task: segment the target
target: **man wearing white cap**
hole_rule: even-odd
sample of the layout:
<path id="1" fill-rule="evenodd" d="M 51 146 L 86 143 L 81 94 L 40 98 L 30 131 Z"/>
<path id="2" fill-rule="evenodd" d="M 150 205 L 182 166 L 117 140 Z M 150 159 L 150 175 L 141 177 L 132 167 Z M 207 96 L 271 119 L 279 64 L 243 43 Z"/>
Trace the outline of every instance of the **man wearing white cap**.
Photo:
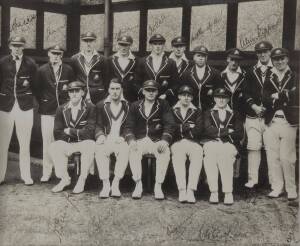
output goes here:
<path id="1" fill-rule="evenodd" d="M 25 40 L 23 37 L 16 36 L 9 39 L 9 47 L 11 51 L 10 55 L 3 57 L 0 61 L 0 129 L 1 133 L 0 142 L 0 183 L 3 183 L 6 174 L 8 150 L 14 126 L 16 126 L 16 132 L 20 148 L 19 152 L 20 154 L 20 169 L 21 179 L 24 181 L 25 185 L 32 185 L 33 181 L 31 177 L 30 168 L 30 146 L 31 134 L 33 123 L 33 115 L 34 97 L 36 93 L 34 82 L 37 66 L 34 60 L 28 57 L 23 55 Z"/>
<path id="2" fill-rule="evenodd" d="M 54 141 L 53 131 L 54 125 L 54 118 L 57 107 L 65 103 L 69 100 L 67 90 L 68 83 L 75 79 L 73 69 L 69 65 L 62 62 L 62 59 L 64 50 L 58 45 L 54 45 L 49 48 L 48 51 L 49 62 L 43 65 L 37 70 L 36 83 L 38 92 L 39 92 L 37 97 L 39 106 L 38 112 L 41 114 L 41 128 L 43 144 L 43 174 L 41 178 L 41 182 L 47 182 L 50 178 L 52 173 L 53 165 L 52 161 L 48 153 L 49 144 Z"/>

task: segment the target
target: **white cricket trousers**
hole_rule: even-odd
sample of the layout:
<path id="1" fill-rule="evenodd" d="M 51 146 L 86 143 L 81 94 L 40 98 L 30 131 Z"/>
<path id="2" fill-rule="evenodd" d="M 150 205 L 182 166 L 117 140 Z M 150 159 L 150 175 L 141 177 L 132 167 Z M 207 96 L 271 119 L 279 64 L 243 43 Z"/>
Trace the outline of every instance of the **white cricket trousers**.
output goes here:
<path id="1" fill-rule="evenodd" d="M 100 180 L 104 180 L 109 179 L 110 163 L 110 156 L 113 152 L 116 156 L 116 160 L 114 172 L 115 177 L 122 179 L 125 173 L 126 168 L 127 168 L 129 156 L 129 147 L 126 141 L 119 143 L 114 143 L 110 141 L 105 141 L 105 144 L 95 145 L 95 156 L 99 173 Z"/>
<path id="2" fill-rule="evenodd" d="M 172 156 L 172 164 L 173 164 L 176 181 L 178 188 L 178 190 L 182 190 L 187 188 L 189 189 L 196 190 L 197 188 L 199 178 L 202 166 L 203 156 L 203 150 L 200 144 L 194 142 L 187 139 L 183 139 L 174 143 L 171 148 Z M 186 161 L 188 157 L 190 162 L 189 168 L 188 181 L 188 186 L 186 180 Z"/>
<path id="3" fill-rule="evenodd" d="M 148 154 L 152 154 L 155 156 L 156 160 L 156 174 L 155 181 L 158 183 L 163 183 L 164 181 L 168 166 L 170 159 L 170 149 L 168 148 L 162 153 L 158 153 L 157 148 L 159 147 L 158 146 L 157 142 L 153 142 L 149 137 L 145 137 L 145 138 L 138 140 L 137 141 L 137 151 L 132 151 L 132 149 L 129 153 L 129 161 L 131 170 L 132 172 L 134 182 L 135 181 L 141 180 L 142 170 L 142 166 L 141 162 L 143 155 Z"/>
<path id="4" fill-rule="evenodd" d="M 1 130 L 0 139 L 0 182 L 4 181 L 7 168 L 8 155 L 8 151 L 11 138 L 13 132 L 14 124 L 16 127 L 16 133 L 19 144 L 19 159 L 20 171 L 21 179 L 25 181 L 27 180 L 31 180 L 30 161 L 30 147 L 31 135 L 33 123 L 33 109 L 25 111 L 21 110 L 17 102 L 16 101 L 11 111 L 9 112 L 0 111 L 0 132 Z"/>
<path id="5" fill-rule="evenodd" d="M 227 193 L 232 192 L 233 188 L 233 166 L 236 158 L 237 152 L 236 147 L 232 144 L 228 142 L 224 143 L 221 141 L 210 141 L 205 143 L 203 147 L 204 151 L 204 167 L 206 172 L 209 188 L 211 192 L 218 192 L 218 181 L 219 171 L 221 177 L 223 193 Z"/>

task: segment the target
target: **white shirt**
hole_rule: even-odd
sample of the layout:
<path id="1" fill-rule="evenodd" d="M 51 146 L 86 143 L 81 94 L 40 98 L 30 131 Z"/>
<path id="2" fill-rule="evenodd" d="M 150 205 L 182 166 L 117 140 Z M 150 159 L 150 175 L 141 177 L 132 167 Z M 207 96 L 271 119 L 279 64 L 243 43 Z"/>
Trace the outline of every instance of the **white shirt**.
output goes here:
<path id="1" fill-rule="evenodd" d="M 135 58 L 133 54 L 130 52 L 132 51 L 130 51 L 128 56 L 125 57 L 120 55 L 119 52 L 115 53 L 114 56 L 118 57 L 118 61 L 120 66 L 123 71 L 126 69 L 130 61 L 130 60 L 134 60 Z"/>
<path id="2" fill-rule="evenodd" d="M 18 72 L 21 65 L 22 60 L 23 56 L 23 54 L 18 56 L 14 56 L 13 55 L 13 59 L 16 63 L 16 74 Z M 18 57 L 18 60 L 17 58 Z"/>
<path id="3" fill-rule="evenodd" d="M 81 108 L 82 98 L 79 103 L 75 106 L 70 102 L 69 103 L 68 108 L 72 109 L 71 110 L 72 120 L 75 121 L 77 119 L 78 111 L 82 109 Z"/>
<path id="4" fill-rule="evenodd" d="M 179 58 L 175 56 L 174 52 L 172 52 L 169 57 L 169 58 L 174 60 L 176 64 L 177 68 L 179 68 L 181 64 L 183 61 L 183 60 L 187 62 L 189 61 L 187 59 L 184 53 L 180 58 L 179 56 Z"/>
<path id="5" fill-rule="evenodd" d="M 157 73 L 159 70 L 160 66 L 161 66 L 164 53 L 161 53 L 163 54 L 159 56 L 152 54 L 151 54 L 153 66 L 154 71 Z"/>
<path id="6" fill-rule="evenodd" d="M 54 65 L 52 63 L 53 72 L 54 70 L 55 80 L 58 81 L 59 80 L 61 71 L 60 69 L 62 64 L 61 62 L 59 63 L 58 63 Z"/>
<path id="7" fill-rule="evenodd" d="M 180 104 L 179 100 L 173 107 L 174 109 L 178 108 L 180 111 L 182 118 L 185 119 L 186 117 L 187 111 L 190 109 L 192 109 L 196 110 L 197 108 L 193 105 L 195 104 L 191 103 L 190 104 L 188 107 L 184 107 Z"/>
<path id="8" fill-rule="evenodd" d="M 236 85 L 236 83 L 235 83 L 238 77 L 242 72 L 241 68 L 239 66 L 238 69 L 236 71 L 232 71 L 228 69 L 228 67 L 226 67 L 226 69 L 224 71 L 227 75 L 227 77 L 229 81 L 230 83 L 231 81 L 231 84 L 227 84 L 231 91 L 232 93 L 235 89 Z"/>
<path id="9" fill-rule="evenodd" d="M 282 81 L 283 77 L 285 76 L 286 72 L 290 70 L 290 68 L 288 65 L 285 70 L 283 72 L 279 71 L 274 67 L 270 70 L 277 75 L 279 81 Z"/>
<path id="10" fill-rule="evenodd" d="M 196 72 L 197 76 L 201 81 L 203 79 L 205 71 L 206 66 L 200 67 L 199 68 L 196 64 Z"/>
<path id="11" fill-rule="evenodd" d="M 117 119 L 111 118 L 111 128 L 110 132 L 108 136 L 108 139 L 113 140 L 111 139 L 115 139 L 120 136 L 120 129 L 122 120 L 124 115 L 124 110 L 119 116 Z M 115 117 L 118 116 L 119 113 L 122 108 L 122 104 L 121 102 L 117 105 L 116 105 L 112 103 L 110 105 L 110 109 L 112 113 Z"/>
<path id="12" fill-rule="evenodd" d="M 230 108 L 228 104 L 225 108 L 222 108 L 224 109 L 219 108 L 215 105 L 213 109 L 213 110 L 217 110 L 218 112 L 219 118 L 222 122 L 223 121 L 226 119 L 226 112 L 229 111 L 227 112 L 232 112 L 231 108 Z"/>
<path id="13" fill-rule="evenodd" d="M 270 60 L 267 65 L 263 65 L 259 60 L 257 64 L 258 69 L 259 67 L 262 73 L 262 80 L 264 83 L 266 76 L 266 72 L 269 67 L 273 67 L 271 60 Z"/>
<path id="14" fill-rule="evenodd" d="M 144 111 L 146 116 L 148 117 L 150 114 L 152 108 L 154 104 L 154 101 L 153 103 L 149 104 L 151 103 L 144 103 Z"/>

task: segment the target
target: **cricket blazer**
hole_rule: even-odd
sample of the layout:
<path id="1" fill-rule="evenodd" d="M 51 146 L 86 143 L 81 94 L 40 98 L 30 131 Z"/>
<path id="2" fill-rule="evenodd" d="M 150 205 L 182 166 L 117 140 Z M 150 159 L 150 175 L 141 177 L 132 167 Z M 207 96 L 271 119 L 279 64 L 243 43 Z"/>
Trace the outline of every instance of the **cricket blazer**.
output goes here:
<path id="1" fill-rule="evenodd" d="M 196 107 L 200 108 L 203 112 L 213 107 L 214 106 L 214 102 L 212 94 L 213 94 L 214 88 L 215 90 L 219 86 L 221 78 L 220 76 L 220 72 L 212 67 L 208 65 L 206 65 L 204 75 L 202 79 L 200 80 L 197 75 L 196 70 L 196 65 L 193 65 L 190 69 L 185 72 L 182 77 L 181 82 L 184 86 L 184 84 L 188 85 L 192 87 L 194 91 L 194 96 L 193 103 Z"/>
<path id="2" fill-rule="evenodd" d="M 130 105 L 129 113 L 125 123 L 123 135 L 125 139 L 129 144 L 133 140 L 141 139 L 148 136 L 150 138 L 154 141 L 165 140 L 170 144 L 173 138 L 175 128 L 175 124 L 173 114 L 171 109 L 167 101 L 160 99 L 156 99 L 154 104 L 148 117 L 144 114 L 144 100 L 137 101 Z"/>
<path id="3" fill-rule="evenodd" d="M 284 113 L 287 121 L 292 125 L 299 125 L 299 80 L 296 74 L 289 69 L 285 74 L 282 80 L 279 81 L 278 77 L 272 70 L 268 71 L 264 86 L 263 97 L 264 106 L 266 107 L 265 118 L 265 123 L 269 124 L 273 118 L 277 110 L 282 110 Z M 274 93 L 279 93 L 279 99 L 274 99 L 270 97 Z"/>
<path id="4" fill-rule="evenodd" d="M 95 107 L 92 103 L 88 103 L 82 100 L 81 105 L 81 109 L 78 111 L 77 118 L 75 121 L 72 120 L 71 109 L 69 106 L 69 102 L 63 105 L 58 107 L 56 112 L 54 126 L 54 136 L 55 140 L 62 140 L 68 142 L 79 142 L 85 140 L 94 140 L 95 133 L 95 129 L 96 115 Z M 70 128 L 70 135 L 67 135 L 64 131 L 65 128 Z"/>
<path id="5" fill-rule="evenodd" d="M 90 71 L 87 71 L 84 64 L 85 60 L 83 55 L 80 53 L 71 56 L 71 65 L 75 73 L 75 76 L 77 80 L 81 81 L 87 85 L 87 90 L 90 94 L 90 97 L 93 104 L 95 104 L 105 98 L 107 94 L 106 73 L 106 60 L 103 55 L 98 54 L 93 56 L 90 66 L 91 66 Z"/>
<path id="6" fill-rule="evenodd" d="M 240 146 L 240 141 L 244 135 L 244 130 L 242 122 L 241 117 L 238 112 L 230 111 L 226 111 L 226 116 L 224 121 L 221 121 L 219 117 L 218 110 L 213 109 L 207 110 L 204 114 L 204 134 L 206 139 L 204 142 L 213 140 L 217 141 L 220 140 L 223 142 L 229 142 L 235 145 L 239 150 Z M 233 133 L 229 133 L 229 129 L 233 129 Z"/>
<path id="7" fill-rule="evenodd" d="M 110 107 L 110 101 L 105 99 L 98 103 L 97 102 L 96 109 L 96 116 L 97 116 L 96 120 L 96 124 L 95 139 L 102 135 L 106 136 L 110 133 L 112 124 L 111 115 L 109 112 L 110 110 L 109 105 Z M 120 136 L 124 130 L 125 121 L 126 121 L 128 115 L 129 109 L 129 105 L 127 101 L 123 100 L 121 101 L 124 112 L 124 114 L 122 120 L 120 131 Z"/>
<path id="8" fill-rule="evenodd" d="M 67 89 L 69 83 L 75 80 L 73 69 L 69 65 L 62 63 L 60 69 L 58 70 L 58 74 L 57 81 L 54 73 L 53 68 L 50 63 L 47 63 L 38 68 L 36 78 L 36 85 L 38 93 L 37 98 L 39 106 L 38 112 L 43 115 L 54 115 L 58 106 L 62 105 L 69 100 Z"/>
<path id="9" fill-rule="evenodd" d="M 122 82 L 123 86 L 123 93 L 124 97 L 127 101 L 132 102 L 136 101 L 138 98 L 138 92 L 140 88 L 140 86 L 138 83 L 136 74 L 137 64 L 138 63 L 137 58 L 132 55 L 130 56 L 129 63 L 125 69 L 125 70 L 122 69 L 118 61 L 118 56 L 114 55 L 110 57 L 109 57 L 107 61 L 107 84 L 109 84 L 110 80 L 113 78 L 117 78 Z"/>
<path id="10" fill-rule="evenodd" d="M 140 83 L 141 88 L 144 81 L 149 80 L 155 80 L 160 86 L 159 91 L 159 95 L 166 94 L 167 100 L 171 104 L 175 102 L 177 89 L 179 85 L 179 79 L 177 67 L 175 61 L 169 58 L 165 55 L 163 56 L 161 65 L 158 71 L 159 72 L 155 72 L 153 68 L 152 56 L 150 55 L 141 59 L 140 60 L 137 70 L 137 78 Z"/>
<path id="11" fill-rule="evenodd" d="M 245 91 L 244 87 L 245 87 L 247 83 L 246 78 L 246 71 L 242 69 L 241 68 L 241 72 L 237 78 L 235 82 L 236 84 L 235 88 L 232 93 L 230 89 L 231 83 L 227 76 L 226 70 L 224 70 L 221 74 L 221 87 L 226 87 L 230 93 L 230 98 L 229 105 L 232 110 L 238 112 L 244 121 L 246 114 L 246 102 L 245 97 L 243 92 Z"/>
<path id="12" fill-rule="evenodd" d="M 16 64 L 14 60 L 12 55 L 8 55 L 0 59 L 0 111 L 11 112 L 16 99 L 19 105 L 20 109 L 25 111 L 34 108 L 34 97 L 37 93 L 35 85 L 35 78 L 36 74 L 37 66 L 34 60 L 24 55 L 23 55 L 20 67 L 17 73 L 16 70 Z"/>
<path id="13" fill-rule="evenodd" d="M 255 111 L 251 108 L 253 104 L 260 105 L 264 104 L 263 103 L 263 96 L 264 82 L 262 76 L 262 72 L 260 68 L 256 65 L 246 71 L 246 82 L 244 87 L 243 88 L 243 93 L 246 104 L 245 107 L 245 112 L 248 117 L 253 118 L 257 118 Z M 266 71 L 267 74 L 267 72 L 270 68 Z"/>
<path id="14" fill-rule="evenodd" d="M 180 109 L 176 104 L 173 108 L 173 113 L 176 126 L 174 136 L 174 142 L 178 141 L 182 139 L 187 139 L 199 142 L 201 136 L 203 131 L 203 118 L 201 110 L 197 108 L 193 105 L 189 108 L 186 114 L 185 118 L 183 118 Z"/>

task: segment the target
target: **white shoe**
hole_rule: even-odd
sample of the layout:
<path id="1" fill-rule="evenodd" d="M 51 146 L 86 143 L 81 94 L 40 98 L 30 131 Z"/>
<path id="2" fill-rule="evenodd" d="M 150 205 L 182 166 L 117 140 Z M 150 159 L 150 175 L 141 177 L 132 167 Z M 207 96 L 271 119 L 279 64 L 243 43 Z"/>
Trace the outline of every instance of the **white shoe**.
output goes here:
<path id="1" fill-rule="evenodd" d="M 76 185 L 75 186 L 72 192 L 74 194 L 78 194 L 83 192 L 84 190 L 85 183 L 85 179 L 79 177 L 79 178 Z"/>
<path id="2" fill-rule="evenodd" d="M 283 193 L 280 191 L 274 190 L 270 192 L 267 196 L 271 198 L 277 198 Z"/>
<path id="3" fill-rule="evenodd" d="M 112 190 L 111 195 L 113 197 L 117 197 L 117 198 L 121 197 L 121 193 L 119 187 L 119 179 L 114 178 L 113 183 L 112 181 L 111 192 Z"/>
<path id="4" fill-rule="evenodd" d="M 110 189 L 110 184 L 108 179 L 107 181 L 103 181 L 103 186 L 102 190 L 99 195 L 101 199 L 102 198 L 107 198 L 109 197 Z"/>
<path id="5" fill-rule="evenodd" d="M 165 198 L 163 193 L 162 191 L 161 184 L 157 183 L 155 183 L 154 191 L 154 195 L 155 199 L 159 200 L 163 200 Z"/>
<path id="6" fill-rule="evenodd" d="M 140 180 L 136 182 L 136 184 L 134 192 L 132 194 L 132 198 L 135 199 L 140 199 L 142 196 L 143 189 L 141 180 Z"/>
<path id="7" fill-rule="evenodd" d="M 33 180 L 30 178 L 25 180 L 24 179 L 24 183 L 26 186 L 30 186 L 34 184 Z"/>
<path id="8" fill-rule="evenodd" d="M 298 196 L 296 191 L 292 191 L 294 192 L 288 192 L 287 198 L 289 199 L 287 200 L 293 200 L 297 199 Z"/>
<path id="9" fill-rule="evenodd" d="M 225 193 L 224 202 L 225 205 L 232 205 L 234 203 L 233 198 L 233 196 L 231 192 L 227 192 L 229 193 Z"/>
<path id="10" fill-rule="evenodd" d="M 47 176 L 49 175 L 43 175 L 40 180 L 40 182 L 45 183 L 49 181 L 51 176 L 52 175 Z"/>
<path id="11" fill-rule="evenodd" d="M 212 192 L 210 196 L 209 201 L 210 203 L 215 204 L 219 203 L 219 201 L 218 192 Z"/>
<path id="12" fill-rule="evenodd" d="M 252 181 L 248 181 L 245 185 L 245 187 L 250 188 L 250 189 L 254 187 L 254 185 L 258 184 L 256 183 L 255 183 Z"/>
<path id="13" fill-rule="evenodd" d="M 196 201 L 194 194 L 194 191 L 190 189 L 187 189 L 186 194 L 186 198 L 188 203 L 195 203 Z"/>
<path id="14" fill-rule="evenodd" d="M 67 187 L 71 183 L 70 179 L 61 179 L 61 180 L 57 185 L 52 188 L 52 192 L 55 193 L 57 193 L 63 191 L 65 187 Z"/>
<path id="15" fill-rule="evenodd" d="M 187 201 L 186 196 L 186 190 L 184 189 L 180 190 L 179 191 L 179 199 L 178 197 L 179 202 L 181 202 L 182 203 Z"/>

